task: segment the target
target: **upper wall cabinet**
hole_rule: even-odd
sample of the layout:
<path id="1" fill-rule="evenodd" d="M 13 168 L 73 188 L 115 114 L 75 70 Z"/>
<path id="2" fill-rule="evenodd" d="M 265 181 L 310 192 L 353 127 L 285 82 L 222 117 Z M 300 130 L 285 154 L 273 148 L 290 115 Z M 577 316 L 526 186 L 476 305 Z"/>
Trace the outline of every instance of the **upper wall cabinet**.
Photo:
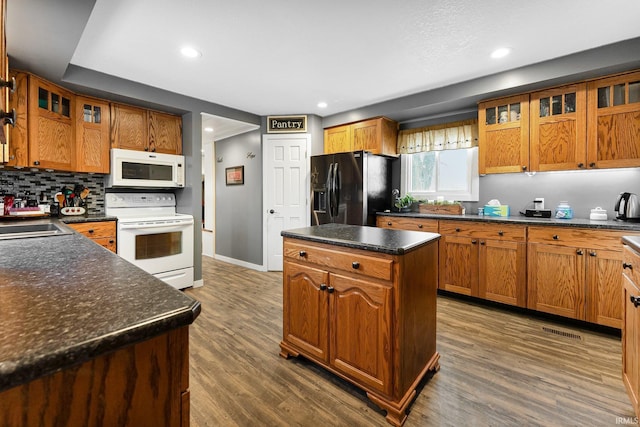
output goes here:
<path id="1" fill-rule="evenodd" d="M 0 79 L 7 81 L 8 77 L 8 58 L 6 48 L 6 37 L 5 33 L 6 13 L 6 0 L 0 0 Z M 0 133 L 3 133 L 3 137 L 0 140 L 0 164 L 8 162 L 10 154 L 9 153 L 9 144 L 7 143 L 9 138 L 9 124 L 3 125 L 0 123 L 1 128 Z M 7 112 L 9 109 L 9 87 L 0 87 L 0 112 Z"/>
<path id="2" fill-rule="evenodd" d="M 529 170 L 529 94 L 481 102 L 479 106 L 478 115 L 479 137 L 479 174 L 496 173 L 519 172 Z"/>
<path id="3" fill-rule="evenodd" d="M 110 148 L 109 132 L 110 120 L 110 111 L 108 101 L 81 96 L 76 97 L 76 140 L 77 162 L 76 170 L 80 172 L 87 172 L 108 174 L 110 170 L 110 160 L 109 156 Z"/>
<path id="4" fill-rule="evenodd" d="M 173 115 L 120 104 L 111 103 L 111 144 L 113 148 L 117 148 L 144 151 L 172 154 L 182 154 L 182 126 L 181 117 Z"/>
<path id="5" fill-rule="evenodd" d="M 588 149 L 587 160 L 589 167 L 596 168 L 631 167 L 640 166 L 640 71 L 630 73 L 592 81 L 588 83 L 588 122 L 587 131 Z"/>
<path id="6" fill-rule="evenodd" d="M 375 154 L 397 155 L 397 145 L 398 123 L 387 118 L 383 117 L 379 117 L 354 123 L 328 128 L 324 130 L 324 150 L 325 154 L 363 150 L 371 152 Z"/>
<path id="7" fill-rule="evenodd" d="M 586 83 L 582 83 L 531 93 L 530 110 L 530 166 L 532 171 L 550 171 L 580 169 L 586 168 L 586 117 L 587 113 L 586 92 Z"/>
<path id="8" fill-rule="evenodd" d="M 17 115 L 16 126 L 10 130 L 9 166 L 26 167 L 33 167 L 66 171 L 73 171 L 76 156 L 74 119 L 75 109 L 75 97 L 73 93 L 33 75 L 25 73 L 11 72 L 17 82 L 17 89 L 10 99 L 10 108 L 15 108 Z"/>

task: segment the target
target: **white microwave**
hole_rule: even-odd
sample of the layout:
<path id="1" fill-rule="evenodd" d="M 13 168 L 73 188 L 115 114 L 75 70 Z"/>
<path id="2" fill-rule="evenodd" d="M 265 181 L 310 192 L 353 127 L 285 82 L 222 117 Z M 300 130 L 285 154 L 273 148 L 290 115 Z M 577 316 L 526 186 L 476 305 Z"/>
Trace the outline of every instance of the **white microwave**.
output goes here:
<path id="1" fill-rule="evenodd" d="M 111 187 L 174 188 L 181 188 L 185 186 L 185 167 L 184 156 L 169 154 L 120 149 L 111 149 L 111 167 L 107 185 Z"/>

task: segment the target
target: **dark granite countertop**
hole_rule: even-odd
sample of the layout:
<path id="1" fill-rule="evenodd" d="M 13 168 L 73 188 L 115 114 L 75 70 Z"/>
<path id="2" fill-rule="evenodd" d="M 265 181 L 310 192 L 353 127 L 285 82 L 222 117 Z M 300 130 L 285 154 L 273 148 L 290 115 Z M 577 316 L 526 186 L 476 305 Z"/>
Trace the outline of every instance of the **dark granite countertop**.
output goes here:
<path id="1" fill-rule="evenodd" d="M 75 232 L 65 235 L 0 241 L 0 391 L 28 382 L 37 378 L 87 361 L 100 355 L 192 323 L 201 311 L 199 302 L 159 280 L 81 235 Z"/>
<path id="2" fill-rule="evenodd" d="M 67 224 L 74 223 L 96 222 L 107 221 L 116 221 L 117 217 L 113 216 L 109 216 L 105 214 L 90 214 L 88 215 L 66 216 L 60 217 L 60 221 Z"/>
<path id="3" fill-rule="evenodd" d="M 635 251 L 640 252 L 640 236 L 623 236 L 622 240 L 624 244 L 628 245 L 635 250 Z"/>
<path id="4" fill-rule="evenodd" d="M 623 230 L 627 230 L 635 232 L 640 232 L 640 222 L 628 222 L 615 220 L 597 221 L 584 218 L 575 218 L 568 220 L 564 219 L 546 218 L 536 218 L 521 216 L 498 217 L 480 216 L 473 214 L 457 215 L 435 214 L 408 213 L 386 212 L 378 212 L 377 215 L 417 218 L 445 219 L 450 220 L 473 221 L 480 221 L 492 223 L 499 223 L 528 225 L 557 226 L 592 228 Z"/>
<path id="5" fill-rule="evenodd" d="M 364 226 L 357 226 L 341 224 L 326 224 L 316 226 L 282 231 L 281 235 L 285 237 L 294 238 L 345 247 L 365 250 L 395 255 L 400 255 L 440 238 L 439 234 L 426 232 L 398 230 Z"/>

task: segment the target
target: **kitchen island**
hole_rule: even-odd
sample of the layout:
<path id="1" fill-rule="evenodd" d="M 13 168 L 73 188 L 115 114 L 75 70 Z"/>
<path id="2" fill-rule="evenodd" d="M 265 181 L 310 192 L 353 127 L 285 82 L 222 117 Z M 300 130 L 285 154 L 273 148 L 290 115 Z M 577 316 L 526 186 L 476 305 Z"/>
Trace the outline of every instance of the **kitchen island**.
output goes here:
<path id="1" fill-rule="evenodd" d="M 439 370 L 439 355 L 436 349 L 436 292 L 438 280 L 438 234 L 336 224 L 324 225 L 283 231 L 283 337 L 280 354 L 284 358 L 301 355 L 346 380 L 365 390 L 369 399 L 387 412 L 387 421 L 397 427 L 406 421 L 406 410 L 416 396 L 418 386 L 428 372 Z"/>
<path id="2" fill-rule="evenodd" d="M 69 229 L 70 233 L 45 237 L 0 240 L 0 377 L 0 426 L 45 425 L 178 425 L 189 420 L 188 360 L 188 327 L 200 313 L 200 303 L 150 275 L 85 237 Z"/>

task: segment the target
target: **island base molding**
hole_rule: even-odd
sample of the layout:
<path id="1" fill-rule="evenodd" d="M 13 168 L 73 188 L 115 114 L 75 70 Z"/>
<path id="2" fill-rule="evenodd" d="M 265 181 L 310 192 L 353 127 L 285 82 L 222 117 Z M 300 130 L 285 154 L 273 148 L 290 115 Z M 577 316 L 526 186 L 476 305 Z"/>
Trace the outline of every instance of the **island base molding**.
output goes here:
<path id="1" fill-rule="evenodd" d="M 401 399 L 395 400 L 370 390 L 358 382 L 350 378 L 339 371 L 334 369 L 330 366 L 312 359 L 302 356 L 319 365 L 326 370 L 348 382 L 364 390 L 370 401 L 383 410 L 387 412 L 386 419 L 389 424 L 398 427 L 402 426 L 406 420 L 407 416 L 406 412 L 409 407 L 417 395 L 417 388 L 429 373 L 435 373 L 439 371 L 440 367 L 439 361 L 440 355 L 436 352 L 420 374 L 416 378 L 414 382 Z M 300 352 L 283 342 L 280 342 L 280 356 L 286 359 L 300 356 Z"/>

